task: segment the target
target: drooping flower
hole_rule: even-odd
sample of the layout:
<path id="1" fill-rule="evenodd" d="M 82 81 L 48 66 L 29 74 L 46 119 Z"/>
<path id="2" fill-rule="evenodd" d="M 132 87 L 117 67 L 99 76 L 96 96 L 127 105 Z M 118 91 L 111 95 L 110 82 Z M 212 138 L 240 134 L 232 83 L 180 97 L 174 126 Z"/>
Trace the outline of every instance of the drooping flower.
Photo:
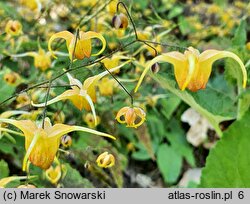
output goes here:
<path id="1" fill-rule="evenodd" d="M 51 53 L 49 52 L 45 52 L 45 50 L 40 47 L 39 48 L 38 52 L 28 52 L 20 54 L 12 55 L 10 56 L 15 57 L 21 57 L 30 56 L 34 58 L 34 66 L 42 71 L 44 71 L 48 69 L 51 65 Z"/>
<path id="2" fill-rule="evenodd" d="M 238 56 L 233 53 L 228 51 L 208 50 L 205 51 L 200 54 L 198 50 L 190 47 L 183 54 L 179 52 L 174 51 L 163 54 L 156 57 L 148 63 L 140 78 L 135 90 L 136 93 L 141 84 L 143 79 L 150 68 L 154 64 L 158 62 L 167 62 L 173 64 L 174 68 L 175 77 L 180 89 L 184 90 L 187 88 L 192 91 L 197 91 L 205 88 L 212 70 L 212 65 L 215 61 L 219 59 L 228 57 L 233 59 L 239 63 L 240 67 L 243 77 L 242 81 L 243 87 L 246 87 L 247 75 L 245 67 L 241 60 Z"/>
<path id="3" fill-rule="evenodd" d="M 22 32 L 22 25 L 19 21 L 15 20 L 9 20 L 6 25 L 5 28 L 5 32 L 10 35 L 13 36 L 17 36 L 21 34 Z"/>
<path id="4" fill-rule="evenodd" d="M 37 125 L 36 123 L 30 120 L 20 120 L 20 121 L 9 119 L 0 119 L 0 122 L 3 122 L 11 124 L 15 126 L 23 132 L 25 139 L 25 146 L 26 152 L 23 163 L 23 170 L 27 170 L 27 162 L 28 160 L 34 165 L 39 167 L 43 169 L 48 169 L 51 165 L 54 160 L 60 144 L 60 140 L 62 136 L 73 131 L 81 131 L 90 133 L 101 136 L 107 137 L 112 139 L 116 138 L 108 134 L 87 128 L 78 126 L 73 126 L 62 124 L 56 124 L 52 126 L 49 118 L 46 118 L 44 122 L 44 127 L 40 124 Z"/>
<path id="5" fill-rule="evenodd" d="M 146 114 L 141 108 L 133 107 L 122 107 L 118 112 L 116 116 L 116 120 L 120 123 L 126 123 L 127 125 L 127 127 L 131 127 L 136 128 L 143 124 L 143 123 L 146 119 Z M 120 118 L 123 117 L 123 119 Z"/>
<path id="6" fill-rule="evenodd" d="M 7 73 L 3 76 L 5 77 L 3 77 L 7 84 L 12 85 L 17 85 L 20 81 L 21 78 L 20 75 L 15 72 L 11 72 Z"/>
<path id="7" fill-rule="evenodd" d="M 100 124 L 100 117 L 98 116 L 96 116 L 96 120 L 95 122 L 95 118 L 93 114 L 89 113 L 85 114 L 87 115 L 83 115 L 83 119 L 85 123 L 86 121 L 86 125 L 87 124 L 89 128 L 94 128 L 98 125 Z"/>
<path id="8" fill-rule="evenodd" d="M 122 13 L 119 14 L 114 16 L 112 20 L 112 24 L 114 28 L 119 29 L 126 29 L 128 26 L 128 19 L 126 15 Z"/>
<path id="9" fill-rule="evenodd" d="M 112 79 L 110 79 L 106 77 L 104 78 L 102 78 L 98 84 L 98 87 L 101 95 L 106 96 L 112 96 L 114 91 L 114 85 L 117 83 Z"/>
<path id="10" fill-rule="evenodd" d="M 46 170 L 45 174 L 48 181 L 49 181 L 53 184 L 57 184 L 58 182 L 61 178 L 63 174 L 62 170 L 63 171 L 67 169 L 64 168 L 67 168 L 63 165 L 57 165 L 56 167 L 50 166 L 50 168 Z"/>
<path id="11" fill-rule="evenodd" d="M 51 55 L 56 58 L 52 50 L 51 45 L 54 40 L 58 38 L 62 38 L 66 40 L 66 43 L 70 59 L 72 59 L 73 51 L 74 53 L 74 57 L 77 59 L 81 60 L 85 58 L 85 57 L 89 58 L 91 56 L 97 56 L 101 54 L 105 49 L 106 45 L 106 41 L 103 36 L 99 33 L 91 31 L 86 32 L 80 31 L 79 34 L 78 39 L 76 39 L 76 36 L 68 31 L 62 31 L 52 35 L 50 39 L 49 38 L 48 47 L 49 51 L 53 54 Z M 96 54 L 92 54 L 92 48 L 91 39 L 94 39 L 92 38 L 96 38 L 98 39 L 102 42 L 102 46 L 101 50 L 97 53 Z"/>
<path id="12" fill-rule="evenodd" d="M 48 105 L 52 104 L 59 101 L 68 99 L 80 110 L 84 109 L 88 111 L 90 111 L 91 110 L 97 124 L 96 114 L 94 106 L 94 104 L 96 101 L 96 86 L 99 80 L 103 77 L 108 74 L 108 70 L 103 72 L 97 75 L 87 78 L 83 83 L 83 84 L 77 79 L 73 78 L 68 72 L 67 75 L 70 82 L 72 89 L 66 91 L 60 95 L 48 101 L 47 104 Z M 116 71 L 118 69 L 125 65 L 128 61 L 115 68 L 111 69 L 110 72 Z M 46 103 L 37 104 L 33 104 L 35 103 L 31 102 L 33 106 L 38 107 L 44 107 Z"/>
<path id="13" fill-rule="evenodd" d="M 111 154 L 107 153 L 109 152 L 105 152 L 101 154 L 100 154 L 97 159 L 96 162 L 99 167 L 105 168 L 109 168 L 115 165 L 115 157 Z"/>

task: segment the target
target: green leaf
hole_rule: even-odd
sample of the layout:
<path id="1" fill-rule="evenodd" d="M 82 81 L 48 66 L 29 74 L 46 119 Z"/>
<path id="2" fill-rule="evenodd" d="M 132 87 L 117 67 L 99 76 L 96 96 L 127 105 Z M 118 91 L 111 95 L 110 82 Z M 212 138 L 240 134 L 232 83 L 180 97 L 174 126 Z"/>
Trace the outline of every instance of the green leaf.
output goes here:
<path id="1" fill-rule="evenodd" d="M 168 183 L 172 183 L 176 182 L 180 174 L 182 165 L 182 157 L 176 152 L 174 148 L 165 144 L 164 144 L 160 146 L 157 153 L 157 163 L 161 173 L 163 176 L 165 182 Z"/>
<path id="2" fill-rule="evenodd" d="M 245 45 L 247 41 L 247 34 L 246 27 L 247 23 L 246 25 L 246 20 L 241 20 L 240 24 L 236 30 L 234 37 L 232 40 L 233 47 L 234 46 L 245 46 Z"/>
<path id="3" fill-rule="evenodd" d="M 170 11 L 168 15 L 168 19 L 171 19 L 175 17 L 180 15 L 181 13 L 182 15 L 183 9 L 184 11 L 183 7 L 179 6 L 174 6 L 176 7 L 173 7 Z"/>
<path id="4" fill-rule="evenodd" d="M 203 104 L 197 101 L 196 102 L 197 96 L 195 100 L 194 94 L 193 94 L 188 91 L 182 91 L 177 88 L 176 89 L 176 84 L 174 80 L 164 77 L 157 75 L 152 75 L 151 73 L 151 77 L 153 77 L 163 88 L 168 90 L 174 94 L 181 99 L 206 118 L 214 128 L 218 135 L 221 136 L 222 133 L 219 127 L 219 123 L 223 121 L 230 120 L 232 119 L 232 117 L 224 115 L 220 115 L 217 113 L 212 113 L 203 106 Z M 222 99 L 219 97 L 216 99 L 220 101 Z M 204 95 L 204 98 L 205 96 L 207 101 L 209 99 Z"/>
<path id="5" fill-rule="evenodd" d="M 92 188 L 93 186 L 91 182 L 87 179 L 83 178 L 77 170 L 73 168 L 68 164 L 65 164 L 67 169 L 67 173 L 65 177 L 62 182 L 65 188 Z"/>
<path id="6" fill-rule="evenodd" d="M 162 106 L 160 110 L 161 113 L 168 119 L 170 119 L 172 115 L 176 109 L 179 105 L 181 101 L 179 98 L 172 94 L 171 94 L 169 98 L 165 99 L 161 99 L 159 100 L 159 104 Z"/>
<path id="7" fill-rule="evenodd" d="M 242 119 L 233 123 L 226 132 L 224 132 L 222 139 L 217 143 L 214 149 L 212 149 L 207 159 L 206 165 L 202 172 L 201 183 L 200 187 L 213 188 L 219 187 L 222 188 L 250 188 L 250 175 L 249 173 L 250 165 L 249 148 L 250 150 L 249 135 L 249 130 L 250 112 L 247 112 Z"/>
<path id="8" fill-rule="evenodd" d="M 0 179 L 6 177 L 10 176 L 9 175 L 9 168 L 7 162 L 6 162 L 3 160 L 1 160 L 0 163 Z"/>

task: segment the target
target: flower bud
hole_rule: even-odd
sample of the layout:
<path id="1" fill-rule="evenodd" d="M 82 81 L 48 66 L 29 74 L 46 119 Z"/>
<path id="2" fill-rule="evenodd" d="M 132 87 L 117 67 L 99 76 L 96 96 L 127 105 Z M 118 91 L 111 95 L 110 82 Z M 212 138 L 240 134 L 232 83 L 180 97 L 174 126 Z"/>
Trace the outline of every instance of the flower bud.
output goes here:
<path id="1" fill-rule="evenodd" d="M 7 83 L 11 85 L 15 84 L 19 77 L 19 75 L 17 73 L 13 72 L 9 73 L 7 73 L 4 75 L 4 79 Z"/>
<path id="2" fill-rule="evenodd" d="M 61 139 L 61 144 L 64 145 L 62 146 L 66 148 L 71 146 L 72 144 L 72 138 L 70 136 L 66 135 L 64 135 Z"/>
<path id="3" fill-rule="evenodd" d="M 10 35 L 13 36 L 17 36 L 21 34 L 22 32 L 22 26 L 20 22 L 15 20 L 16 21 L 10 20 L 9 20 L 6 25 L 5 28 L 5 32 Z"/>
<path id="4" fill-rule="evenodd" d="M 112 24 L 114 28 L 119 29 L 126 29 L 128 26 L 128 18 L 122 13 L 119 14 L 114 16 L 112 20 Z"/>
<path id="5" fill-rule="evenodd" d="M 152 74 L 153 72 L 154 74 L 158 73 L 158 72 L 160 69 L 160 67 L 158 63 L 154 63 L 151 67 Z"/>
<path id="6" fill-rule="evenodd" d="M 98 166 L 104 168 L 109 168 L 113 166 L 114 166 L 115 162 L 115 159 L 113 155 L 108 153 L 109 152 L 105 152 L 101 154 L 100 154 L 97 159 L 96 161 Z"/>

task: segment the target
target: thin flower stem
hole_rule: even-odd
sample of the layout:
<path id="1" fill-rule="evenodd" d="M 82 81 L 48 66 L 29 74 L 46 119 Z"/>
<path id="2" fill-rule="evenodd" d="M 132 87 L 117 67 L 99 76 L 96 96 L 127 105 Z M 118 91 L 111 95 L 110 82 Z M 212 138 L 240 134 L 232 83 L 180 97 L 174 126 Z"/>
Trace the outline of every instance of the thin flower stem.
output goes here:
<path id="1" fill-rule="evenodd" d="M 45 104 L 43 112 L 42 123 L 42 128 L 44 129 L 46 115 L 47 109 L 47 104 L 49 96 L 51 85 L 52 81 L 50 81 L 48 87 L 46 95 Z"/>
<path id="2" fill-rule="evenodd" d="M 136 40 L 138 40 L 138 36 L 135 24 L 130 14 L 126 5 L 122 2 L 118 2 L 116 11 L 119 12 L 119 7 L 121 4 L 124 8 L 130 20 L 130 21 L 132 24 L 133 29 L 135 34 Z"/>
<path id="3" fill-rule="evenodd" d="M 108 72 L 115 80 L 122 88 L 129 96 L 131 100 L 131 106 L 133 106 L 133 97 L 122 83 L 117 79 L 113 73 L 109 71 L 110 70 L 106 68 L 104 64 L 103 65 L 106 70 L 107 72 L 108 70 Z"/>

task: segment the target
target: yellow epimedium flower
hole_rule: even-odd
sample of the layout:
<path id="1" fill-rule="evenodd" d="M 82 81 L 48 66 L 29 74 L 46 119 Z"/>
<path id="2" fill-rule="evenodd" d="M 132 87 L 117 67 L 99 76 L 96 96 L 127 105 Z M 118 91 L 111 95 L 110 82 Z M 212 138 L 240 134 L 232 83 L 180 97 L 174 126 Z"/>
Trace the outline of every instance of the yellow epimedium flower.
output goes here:
<path id="1" fill-rule="evenodd" d="M 107 8 L 108 12 L 112 15 L 114 15 L 116 13 L 117 9 L 117 5 L 119 1 L 117 0 L 113 0 L 108 4 Z"/>
<path id="2" fill-rule="evenodd" d="M 9 20 L 6 25 L 5 28 L 5 32 L 10 35 L 13 36 L 17 36 L 21 34 L 22 32 L 22 25 L 19 21 L 15 20 Z"/>
<path id="3" fill-rule="evenodd" d="M 247 77 L 247 73 L 244 65 L 239 57 L 235 54 L 231 52 L 227 51 L 207 50 L 201 53 L 196 49 L 189 47 L 183 54 L 176 51 L 170 52 L 160 55 L 156 57 L 147 64 L 143 72 L 135 89 L 136 93 L 141 84 L 143 79 L 148 71 L 155 63 L 162 62 L 167 62 L 173 64 L 175 77 L 180 89 L 184 90 L 187 88 L 192 91 L 197 91 L 205 88 L 212 70 L 212 65 L 216 60 L 227 57 L 232 58 L 239 63 L 241 71 L 243 76 L 242 83 L 244 88 L 246 87 Z"/>
<path id="4" fill-rule="evenodd" d="M 80 31 L 79 34 L 78 39 L 76 39 L 76 36 L 68 31 L 62 31 L 52 35 L 48 43 L 48 48 L 52 55 L 56 58 L 52 50 L 51 45 L 54 40 L 58 38 L 62 38 L 66 40 L 66 43 L 70 59 L 72 59 L 73 51 L 74 53 L 74 57 L 77 59 L 81 60 L 85 58 L 85 57 L 89 58 L 91 56 L 97 56 L 101 54 L 105 49 L 106 45 L 106 41 L 103 36 L 99 33 L 91 31 L 86 32 Z M 102 46 L 101 50 L 97 53 L 96 54 L 92 54 L 92 48 L 91 39 L 94 39 L 92 38 L 96 38 L 98 39 L 102 42 Z"/>
<path id="5" fill-rule="evenodd" d="M 110 79 L 107 77 L 103 78 L 102 78 L 98 84 L 99 91 L 101 95 L 106 96 L 112 96 L 114 91 L 114 85 L 117 83 L 112 79 Z"/>
<path id="6" fill-rule="evenodd" d="M 73 131 L 80 131 L 87 132 L 93 134 L 110 138 L 115 139 L 116 138 L 108 134 L 87 128 L 78 126 L 73 126 L 62 124 L 56 124 L 52 126 L 49 118 L 46 118 L 44 122 L 44 128 L 41 124 L 37 124 L 30 120 L 20 120 L 20 121 L 9 119 L 0 119 L 0 122 L 3 122 L 11 124 L 15 126 L 23 132 L 25 139 L 25 146 L 26 152 L 23 163 L 23 170 L 27 170 L 27 162 L 28 160 L 34 165 L 39 167 L 43 169 L 48 169 L 51 165 L 54 159 L 59 148 L 60 142 L 61 137 L 66 134 Z"/>
<path id="7" fill-rule="evenodd" d="M 111 69 L 117 67 L 119 64 L 121 60 L 126 59 L 132 59 L 123 55 L 124 54 L 125 54 L 124 52 L 120 52 L 118 53 L 117 53 L 111 56 L 113 57 L 109 58 L 105 58 L 101 61 L 107 69 Z M 119 69 L 113 72 L 116 74 L 119 73 L 120 70 Z"/>
<path id="8" fill-rule="evenodd" d="M 28 0 L 19 0 L 19 2 L 20 4 L 25 6 L 31 10 L 33 11 L 38 10 L 36 11 L 41 11 L 42 7 L 42 5 L 40 1 L 38 0 L 32 0 L 26 1 Z"/>
<path id="9" fill-rule="evenodd" d="M 68 135 L 64 135 L 61 139 L 61 143 L 63 147 L 67 148 L 71 146 L 72 144 L 72 138 Z"/>
<path id="10" fill-rule="evenodd" d="M 12 55 L 10 56 L 15 57 L 21 57 L 30 56 L 34 58 L 34 66 L 42 71 L 44 71 L 48 69 L 51 65 L 51 53 L 49 52 L 45 52 L 45 50 L 40 47 L 39 48 L 38 52 L 28 52 L 20 54 Z"/>
<path id="11" fill-rule="evenodd" d="M 4 76 L 4 80 L 5 80 L 7 84 L 12 85 L 17 85 L 21 78 L 20 75 L 15 72 L 8 72 L 10 73 L 6 73 Z"/>
<path id="12" fill-rule="evenodd" d="M 100 125 L 100 117 L 98 116 L 96 116 L 96 120 L 95 122 L 95 118 L 93 114 L 89 113 L 83 116 L 84 123 L 85 121 L 86 123 L 87 124 L 89 128 L 95 128 L 99 123 Z"/>
<path id="13" fill-rule="evenodd" d="M 91 110 L 93 115 L 95 119 L 95 123 L 97 124 L 96 114 L 95 111 L 94 104 L 96 101 L 96 87 L 99 80 L 110 72 L 106 71 L 97 75 L 87 78 L 82 84 L 79 80 L 74 78 L 68 73 L 67 74 L 70 84 L 72 88 L 71 89 L 66 91 L 60 95 L 48 101 L 47 104 L 48 105 L 52 104 L 59 101 L 68 99 L 80 110 L 84 109 L 88 111 L 90 111 Z M 108 71 L 113 72 L 120 68 L 129 62 L 130 61 L 128 61 L 116 67 Z M 31 102 L 33 106 L 38 107 L 44 107 L 46 103 L 37 104 L 33 104 L 35 103 Z"/>
<path id="14" fill-rule="evenodd" d="M 146 114 L 141 108 L 133 107 L 122 107 L 118 112 L 116 116 L 116 120 L 120 123 L 126 123 L 127 125 L 127 127 L 131 127 L 136 128 L 143 124 L 146 119 Z"/>
<path id="15" fill-rule="evenodd" d="M 10 117 L 22 114 L 22 115 L 25 114 L 30 115 L 30 112 L 15 110 L 13 111 L 6 111 L 0 114 L 0 118 L 10 118 Z M 6 128 L 8 126 L 4 123 L 1 123 L 0 121 L 0 140 L 3 136 L 2 132 L 7 132 L 11 133 L 18 134 L 18 132 L 13 131 Z"/>
<path id="16" fill-rule="evenodd" d="M 48 181 L 49 181 L 53 184 L 57 184 L 58 182 L 61 178 L 63 174 L 63 172 L 62 172 L 65 168 L 65 166 L 63 165 L 57 165 L 56 167 L 50 166 L 50 168 L 46 170 L 45 175 Z"/>
<path id="17" fill-rule="evenodd" d="M 96 162 L 99 167 L 105 168 L 109 168 L 115 165 L 115 157 L 111 154 L 107 153 L 109 152 L 105 152 L 101 154 L 100 154 L 97 159 Z"/>

